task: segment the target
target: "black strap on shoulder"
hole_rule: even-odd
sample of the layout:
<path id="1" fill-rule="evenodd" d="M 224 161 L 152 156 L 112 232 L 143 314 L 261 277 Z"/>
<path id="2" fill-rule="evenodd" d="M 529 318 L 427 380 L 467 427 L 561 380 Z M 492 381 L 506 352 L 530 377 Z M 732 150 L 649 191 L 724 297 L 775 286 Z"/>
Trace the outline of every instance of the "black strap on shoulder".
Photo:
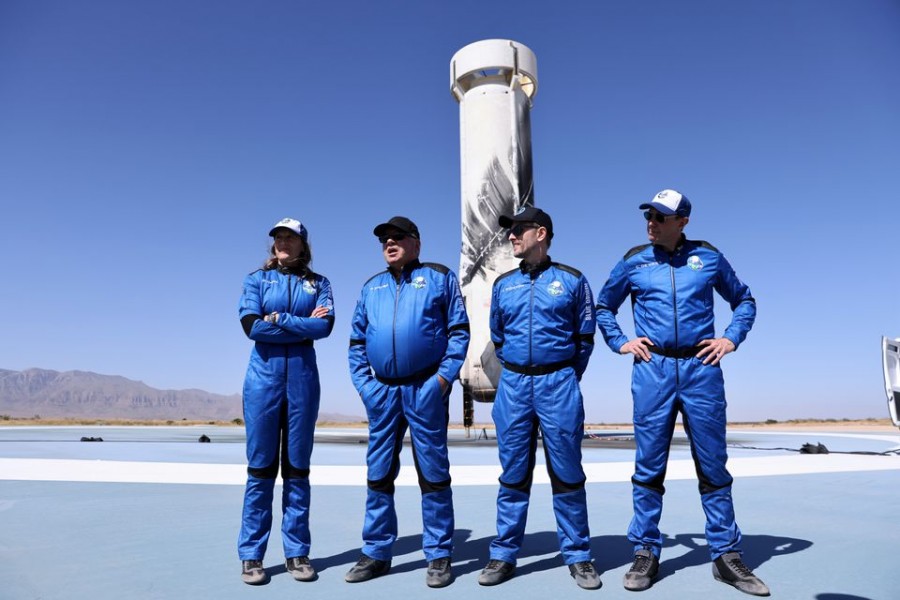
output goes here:
<path id="1" fill-rule="evenodd" d="M 520 270 L 521 269 L 517 268 L 506 272 L 502 274 L 497 277 L 494 283 L 495 286 L 500 280 L 510 276 L 520 271 Z"/>
<path id="2" fill-rule="evenodd" d="M 713 251 L 718 253 L 720 251 L 714 246 L 709 242 L 702 240 L 690 240 L 690 242 L 696 245 Z"/>
<path id="3" fill-rule="evenodd" d="M 624 255 L 623 260 L 627 260 L 633 256 L 641 252 L 647 248 L 651 246 L 651 244 L 643 244 L 632 248 Z"/>
<path id="4" fill-rule="evenodd" d="M 426 262 L 421 264 L 423 265 L 421 266 L 430 268 L 444 275 L 446 275 L 450 270 L 449 268 L 441 264 L 437 263 L 430 262 Z"/>
<path id="5" fill-rule="evenodd" d="M 551 265 L 561 270 L 569 273 L 573 275 L 577 278 L 581 278 L 583 274 L 577 269 L 568 265 L 560 263 L 555 263 L 555 262 Z"/>

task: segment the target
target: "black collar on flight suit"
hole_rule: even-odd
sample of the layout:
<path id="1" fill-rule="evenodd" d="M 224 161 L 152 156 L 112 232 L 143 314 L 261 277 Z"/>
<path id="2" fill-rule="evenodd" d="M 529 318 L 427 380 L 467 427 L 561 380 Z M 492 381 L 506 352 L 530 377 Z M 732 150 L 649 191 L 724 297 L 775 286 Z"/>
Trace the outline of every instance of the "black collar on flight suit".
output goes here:
<path id="1" fill-rule="evenodd" d="M 412 260 L 405 265 L 400 273 L 398 273 L 389 267 L 387 270 L 392 276 L 396 282 L 399 282 L 401 277 L 408 281 L 412 272 L 416 269 L 422 266 L 422 264 L 418 258 Z"/>
<path id="2" fill-rule="evenodd" d="M 311 273 L 304 265 L 303 267 L 297 266 L 287 266 L 277 265 L 276 270 L 280 273 L 288 275 L 293 275 L 302 278 L 307 278 Z"/>
<path id="3" fill-rule="evenodd" d="M 519 267 L 520 271 L 524 274 L 529 275 L 533 278 L 537 277 L 541 273 L 549 268 L 552 264 L 550 256 L 548 254 L 540 263 L 534 264 L 527 263 L 524 259 L 520 262 Z"/>
<path id="4" fill-rule="evenodd" d="M 682 233 L 680 238 L 674 250 L 670 252 L 660 245 L 654 244 L 653 247 L 660 252 L 664 253 L 669 256 L 672 257 L 678 254 L 683 247 L 687 241 L 686 236 Z"/>

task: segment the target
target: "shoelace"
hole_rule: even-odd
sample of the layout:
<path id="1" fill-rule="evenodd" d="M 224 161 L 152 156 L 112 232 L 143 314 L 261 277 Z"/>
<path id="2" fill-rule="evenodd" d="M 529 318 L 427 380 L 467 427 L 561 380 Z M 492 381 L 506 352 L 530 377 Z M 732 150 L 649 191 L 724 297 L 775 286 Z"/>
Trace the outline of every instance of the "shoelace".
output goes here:
<path id="1" fill-rule="evenodd" d="M 450 561 L 449 558 L 443 557 L 445 558 L 440 558 L 432 561 L 431 565 L 431 569 L 441 571 L 445 570 L 449 565 Z"/>
<path id="2" fill-rule="evenodd" d="M 636 556 L 630 571 L 634 572 L 643 573 L 649 571 L 651 561 L 650 557 L 641 555 L 640 556 Z"/>
<path id="3" fill-rule="evenodd" d="M 292 565 L 296 566 L 309 565 L 310 563 L 308 557 L 296 557 L 292 559 L 291 560 Z"/>
<path id="4" fill-rule="evenodd" d="M 740 558 L 736 558 L 726 561 L 730 568 L 738 573 L 742 577 L 752 577 L 753 575 L 751 569 L 744 564 Z"/>
<path id="5" fill-rule="evenodd" d="M 498 560 L 494 559 L 490 559 L 484 570 L 498 570 L 503 566 L 503 561 Z"/>
<path id="6" fill-rule="evenodd" d="M 588 574 L 593 573 L 594 569 L 592 563 L 588 562 L 575 563 L 576 570 L 583 574 Z"/>

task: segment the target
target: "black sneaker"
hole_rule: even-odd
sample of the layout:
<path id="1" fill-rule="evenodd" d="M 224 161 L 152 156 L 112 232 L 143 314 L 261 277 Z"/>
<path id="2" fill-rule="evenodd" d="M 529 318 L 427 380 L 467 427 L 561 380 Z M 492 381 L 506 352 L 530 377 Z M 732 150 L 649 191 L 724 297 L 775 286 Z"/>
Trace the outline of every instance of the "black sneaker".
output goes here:
<path id="1" fill-rule="evenodd" d="M 263 567 L 263 564 L 261 560 L 244 560 L 242 563 L 242 573 L 241 577 L 244 583 L 251 585 L 261 585 L 267 583 L 269 580 L 269 576 Z"/>
<path id="2" fill-rule="evenodd" d="M 574 578 L 576 583 L 580 588 L 592 590 L 598 589 L 603 585 L 591 561 L 584 561 L 569 565 L 570 574 Z"/>
<path id="3" fill-rule="evenodd" d="M 349 583 L 354 583 L 363 582 L 386 574 L 390 571 L 391 561 L 385 561 L 373 559 L 365 555 L 361 555 L 357 563 L 349 570 L 345 576 L 345 581 Z"/>
<path id="4" fill-rule="evenodd" d="M 310 563 L 308 556 L 300 556 L 287 559 L 285 565 L 288 572 L 295 580 L 304 582 L 313 581 L 317 578 L 317 573 Z"/>
<path id="5" fill-rule="evenodd" d="M 500 584 L 508 580 L 513 576 L 516 565 L 499 560 L 491 559 L 484 568 L 478 578 L 478 584 L 485 586 L 491 586 Z"/>
<path id="6" fill-rule="evenodd" d="M 429 562 L 426 577 L 426 583 L 428 587 L 435 588 L 441 588 L 450 584 L 452 580 L 451 565 L 450 557 L 443 557 Z"/>
<path id="7" fill-rule="evenodd" d="M 651 587 L 654 579 L 658 573 L 659 561 L 655 554 L 650 549 L 643 549 L 637 551 L 634 556 L 634 561 L 631 567 L 625 575 L 623 581 L 624 589 L 631 591 L 642 591 Z"/>
<path id="8" fill-rule="evenodd" d="M 713 575 L 715 579 L 730 585 L 747 594 L 759 596 L 770 596 L 770 590 L 759 578 L 754 575 L 751 569 L 744 564 L 738 552 L 729 552 L 714 560 L 712 567 Z"/>

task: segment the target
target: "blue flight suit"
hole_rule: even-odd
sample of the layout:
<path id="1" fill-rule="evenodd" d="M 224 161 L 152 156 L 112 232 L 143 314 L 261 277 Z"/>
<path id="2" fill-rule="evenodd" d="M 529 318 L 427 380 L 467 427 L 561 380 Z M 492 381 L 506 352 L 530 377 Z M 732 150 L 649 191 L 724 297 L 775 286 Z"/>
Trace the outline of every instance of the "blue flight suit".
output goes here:
<path id="1" fill-rule="evenodd" d="M 525 532 L 539 428 L 541 434 L 551 486 L 561 552 L 567 565 L 591 560 L 590 539 L 584 484 L 586 479 L 581 463 L 581 448 L 584 426 L 583 398 L 578 383 L 587 366 L 593 347 L 595 320 L 592 292 L 585 277 L 573 268 L 548 260 L 534 268 L 522 262 L 519 268 L 498 277 L 493 286 L 490 314 L 491 336 L 497 356 L 503 366 L 492 413 L 497 432 L 499 456 L 502 468 L 497 503 L 497 538 L 490 544 L 490 559 L 515 564 Z"/>
<path id="2" fill-rule="evenodd" d="M 313 341 L 328 336 L 333 328 L 334 314 L 331 286 L 327 278 L 311 272 L 297 274 L 285 269 L 257 270 L 245 278 L 239 306 L 239 315 L 249 338 L 255 341 L 243 386 L 243 408 L 247 439 L 248 478 L 245 493 L 242 524 L 238 541 L 239 559 L 244 560 L 262 560 L 265 554 L 271 527 L 274 486 L 280 463 L 283 483 L 282 504 L 282 539 L 286 558 L 308 556 L 310 548 L 309 513 L 310 497 L 309 468 L 320 397 L 320 386 Z M 317 306 L 326 306 L 330 310 L 326 318 L 313 318 L 309 316 Z M 261 318 L 273 312 L 279 313 L 277 323 L 268 323 Z"/>
<path id="3" fill-rule="evenodd" d="M 625 299 L 631 297 L 636 336 L 649 338 L 653 343 L 651 361 L 635 360 L 632 381 L 635 436 L 637 446 L 633 484 L 634 516 L 627 534 L 635 549 L 648 548 L 658 556 L 663 542 L 658 526 L 661 515 L 667 460 L 677 415 L 680 411 L 698 476 L 702 504 L 706 517 L 706 536 L 713 561 L 726 552 L 740 551 L 741 534 L 735 520 L 731 490 L 732 478 L 726 468 L 726 403 L 721 365 L 704 365 L 696 356 L 699 341 L 715 338 L 714 291 L 728 302 L 734 314 L 723 335 L 739 347 L 755 321 L 756 305 L 748 287 L 739 279 L 725 257 L 708 242 L 682 239 L 673 253 L 650 244 L 633 247 L 615 267 L 597 298 L 597 323 L 609 347 L 617 353 L 628 340 L 614 318 Z"/>
<path id="4" fill-rule="evenodd" d="M 397 280 L 389 269 L 373 276 L 364 285 L 352 319 L 349 358 L 351 378 L 365 406 L 369 423 L 369 442 L 367 456 L 367 494 L 362 553 L 376 560 L 391 561 L 393 544 L 397 536 L 397 519 L 394 501 L 394 481 L 399 473 L 399 458 L 406 430 L 410 430 L 414 462 L 422 495 L 423 549 L 428 562 L 451 555 L 454 521 L 447 441 L 450 386 L 442 393 L 437 374 L 451 384 L 456 379 L 464 361 L 470 337 L 468 319 L 455 273 L 441 265 L 415 260 L 405 266 Z"/>

